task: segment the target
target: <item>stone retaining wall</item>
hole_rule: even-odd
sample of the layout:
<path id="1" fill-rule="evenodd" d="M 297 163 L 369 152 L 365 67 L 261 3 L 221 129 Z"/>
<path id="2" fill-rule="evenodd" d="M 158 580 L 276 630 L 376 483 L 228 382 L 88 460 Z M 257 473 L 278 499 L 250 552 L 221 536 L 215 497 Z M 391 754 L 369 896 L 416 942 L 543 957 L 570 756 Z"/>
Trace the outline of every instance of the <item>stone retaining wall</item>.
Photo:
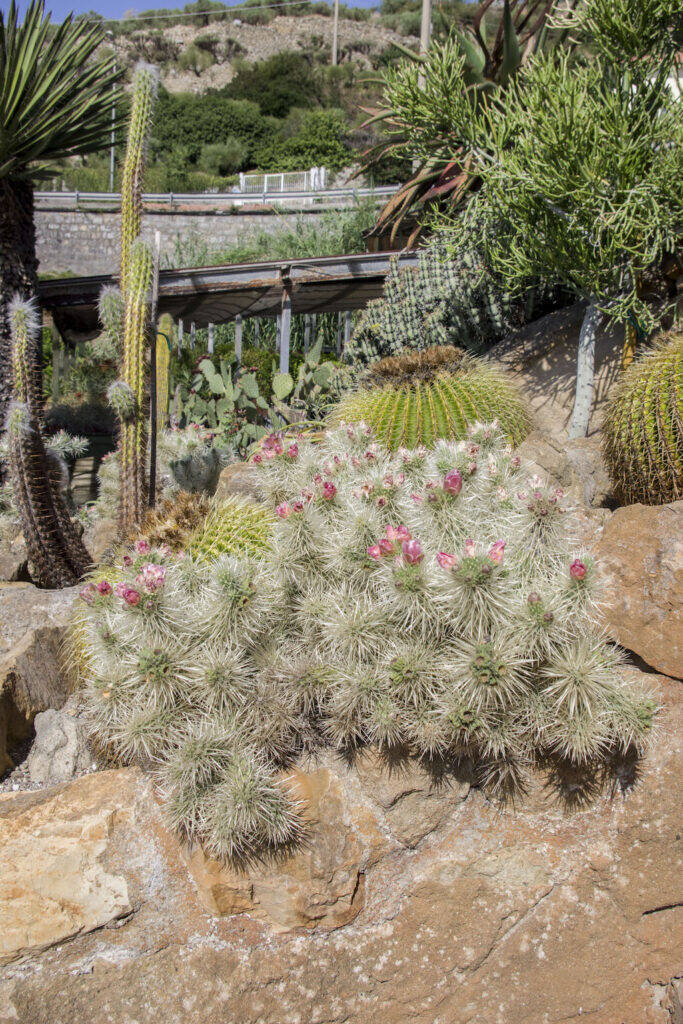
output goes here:
<path id="1" fill-rule="evenodd" d="M 118 268 L 120 237 L 120 214 L 118 210 L 51 209 L 44 207 L 35 211 L 39 273 L 86 275 L 112 273 Z M 146 211 L 143 216 L 143 237 L 151 241 L 156 230 L 160 230 L 162 259 L 172 256 L 178 237 L 186 240 L 194 236 L 199 243 L 215 249 L 242 241 L 257 229 L 273 230 L 277 226 L 296 224 L 297 218 L 302 217 L 306 222 L 323 217 L 323 211 L 304 207 L 296 209 L 233 209 L 220 212 L 176 209 L 172 211 Z"/>

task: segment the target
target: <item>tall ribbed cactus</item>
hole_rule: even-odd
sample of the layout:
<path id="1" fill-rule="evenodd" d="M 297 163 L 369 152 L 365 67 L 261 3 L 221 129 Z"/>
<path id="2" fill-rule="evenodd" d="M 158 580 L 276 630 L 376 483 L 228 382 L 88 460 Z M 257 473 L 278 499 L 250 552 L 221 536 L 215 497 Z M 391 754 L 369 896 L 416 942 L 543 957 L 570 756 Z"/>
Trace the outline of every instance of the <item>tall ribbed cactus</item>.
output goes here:
<path id="1" fill-rule="evenodd" d="M 604 450 L 609 471 L 619 499 L 628 503 L 661 504 L 683 498 L 683 329 L 679 328 L 664 338 L 623 372 L 607 411 L 604 428 Z"/>
<path id="2" fill-rule="evenodd" d="M 369 377 L 369 384 L 344 398 L 332 413 L 331 421 L 365 421 L 378 439 L 391 451 L 400 447 L 413 448 L 421 445 L 432 447 L 438 439 L 461 440 L 476 422 L 497 422 L 513 444 L 519 444 L 530 430 L 530 419 L 514 386 L 503 374 L 484 362 L 460 355 L 450 346 L 436 346 L 423 352 L 402 357 L 389 357 L 375 364 Z"/>
<path id="3" fill-rule="evenodd" d="M 10 306 L 10 318 L 14 399 L 10 409 L 8 425 L 9 458 L 14 498 L 21 521 L 33 579 L 38 585 L 49 588 L 59 588 L 75 584 L 92 561 L 69 515 L 61 493 L 61 475 L 59 465 L 48 457 L 41 432 L 39 391 L 32 367 L 34 363 L 29 354 L 40 326 L 40 316 L 34 301 L 26 301 L 17 295 Z"/>
<path id="4" fill-rule="evenodd" d="M 143 176 L 158 75 L 153 67 L 142 64 L 135 71 L 132 103 L 122 184 L 120 290 L 108 289 L 101 295 L 100 312 L 102 323 L 121 352 L 121 378 L 109 387 L 108 398 L 120 421 L 121 497 L 120 509 L 122 534 L 128 534 L 141 521 L 145 511 L 148 489 L 147 469 L 146 366 L 145 356 L 149 327 L 149 307 L 148 296 L 152 279 L 153 261 L 151 248 L 140 239 Z"/>
<path id="5" fill-rule="evenodd" d="M 147 146 L 158 82 L 158 74 L 153 66 L 139 63 L 134 74 L 132 107 L 129 124 L 126 154 L 122 178 L 121 205 L 121 245 L 120 260 L 121 274 L 120 278 L 122 293 L 126 294 L 131 246 L 140 234 L 141 224 L 143 178 L 146 162 Z"/>
<path id="6" fill-rule="evenodd" d="M 167 424 L 170 395 L 170 346 L 173 335 L 173 321 L 171 315 L 167 313 L 161 316 L 158 326 L 156 352 L 156 381 L 157 403 L 157 423 L 159 429 L 163 429 Z"/>

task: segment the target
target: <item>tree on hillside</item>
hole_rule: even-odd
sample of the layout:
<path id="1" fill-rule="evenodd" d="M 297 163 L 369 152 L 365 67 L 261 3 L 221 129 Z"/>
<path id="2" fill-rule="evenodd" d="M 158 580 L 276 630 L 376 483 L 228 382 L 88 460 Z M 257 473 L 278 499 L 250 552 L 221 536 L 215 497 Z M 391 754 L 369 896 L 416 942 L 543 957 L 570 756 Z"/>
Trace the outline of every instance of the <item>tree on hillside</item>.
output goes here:
<path id="1" fill-rule="evenodd" d="M 56 29 L 45 14 L 43 0 L 31 0 L 21 23 L 14 0 L 6 13 L 0 12 L 0 425 L 4 425 L 10 394 L 10 331 L 8 305 L 15 294 L 29 300 L 37 291 L 37 262 L 35 244 L 33 181 L 47 173 L 51 163 L 64 157 L 96 151 L 109 145 L 112 105 L 119 100 L 118 77 L 113 56 L 100 56 L 95 53 L 103 38 L 102 28 L 75 24 L 70 16 Z M 40 379 L 41 358 L 39 330 L 31 363 L 37 383 Z"/>
<path id="2" fill-rule="evenodd" d="M 476 202 L 509 225 L 503 236 L 491 233 L 487 241 L 491 263 L 513 285 L 538 275 L 562 281 L 588 302 L 578 345 L 576 398 L 570 430 L 572 438 L 587 433 L 592 397 L 596 329 L 603 314 L 622 323 L 633 317 L 645 330 L 653 328 L 650 313 L 638 293 L 638 280 L 676 246 L 683 222 L 683 117 L 675 81 L 679 0 L 582 0 L 574 15 L 561 22 L 586 41 L 591 56 L 571 63 L 565 51 L 535 58 L 517 78 L 500 102 L 489 105 L 461 127 L 468 132 L 483 190 Z M 466 218 L 458 232 L 467 231 Z"/>

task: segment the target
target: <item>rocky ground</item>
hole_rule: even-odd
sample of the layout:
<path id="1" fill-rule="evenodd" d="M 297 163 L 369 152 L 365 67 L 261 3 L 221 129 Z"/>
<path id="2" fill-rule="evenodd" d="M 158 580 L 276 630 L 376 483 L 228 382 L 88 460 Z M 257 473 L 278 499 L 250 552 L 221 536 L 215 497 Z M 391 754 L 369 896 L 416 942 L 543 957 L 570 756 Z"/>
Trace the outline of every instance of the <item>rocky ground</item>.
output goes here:
<path id="1" fill-rule="evenodd" d="M 683 674 L 683 503 L 613 509 L 597 437 L 568 445 L 562 419 L 568 392 L 560 388 L 543 413 L 554 426 L 524 443 L 523 456 L 564 485 L 573 504 L 572 527 L 600 566 L 605 590 L 604 628 L 631 653 L 631 671 L 657 689 L 661 708 L 650 754 L 641 764 L 617 764 L 607 777 L 592 780 L 538 773 L 514 806 L 494 806 L 473 783 L 466 769 L 437 778 L 413 761 L 388 763 L 370 751 L 350 765 L 332 753 L 301 763 L 290 779 L 308 810 L 309 828 L 304 846 L 277 858 L 232 871 L 179 844 L 164 826 L 162 805 L 149 776 L 137 769 L 99 766 L 89 746 L 62 641 L 77 590 L 42 592 L 23 579 L 13 551 L 7 553 L 10 581 L 0 584 L 0 890 L 0 1024 L 386 1024 L 549 1024 L 584 1019 L 600 1024 L 683 1024 L 683 872 L 681 868 L 681 678 Z M 258 494 L 249 468 L 239 464 L 224 469 L 217 494 Z M 516 363 L 522 375 L 549 357 L 531 349 Z"/>

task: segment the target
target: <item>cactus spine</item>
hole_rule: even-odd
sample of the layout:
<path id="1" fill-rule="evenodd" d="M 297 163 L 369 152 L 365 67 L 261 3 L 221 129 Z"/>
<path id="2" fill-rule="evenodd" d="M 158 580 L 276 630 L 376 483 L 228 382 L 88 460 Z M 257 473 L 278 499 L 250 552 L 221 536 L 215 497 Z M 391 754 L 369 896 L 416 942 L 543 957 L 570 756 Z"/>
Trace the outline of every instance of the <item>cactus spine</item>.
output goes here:
<path id="1" fill-rule="evenodd" d="M 604 449 L 609 471 L 619 499 L 627 503 L 662 504 L 680 499 L 683 495 L 683 329 L 679 328 L 667 336 L 624 371 L 607 411 L 604 430 Z"/>
<path id="2" fill-rule="evenodd" d="M 122 534 L 128 534 L 141 521 L 144 514 L 148 491 L 146 462 L 147 446 L 145 359 L 149 320 L 148 295 L 152 279 L 153 260 L 150 248 L 140 238 L 143 175 L 146 161 L 146 151 L 157 84 L 157 76 L 153 67 L 140 64 L 134 74 L 133 97 L 122 183 L 120 293 L 110 289 L 100 297 L 100 314 L 104 327 L 121 352 L 121 380 L 110 388 L 110 401 L 120 419 L 121 495 L 120 516 Z"/>
<path id="3" fill-rule="evenodd" d="M 267 506 L 236 497 L 231 497 L 215 505 L 188 544 L 188 552 L 201 561 L 211 562 L 223 555 L 245 553 L 252 556 L 262 554 L 270 549 L 272 532 L 276 520 L 271 510 Z"/>
<path id="4" fill-rule="evenodd" d="M 9 457 L 14 496 L 22 524 L 33 578 L 38 585 L 49 588 L 60 588 L 75 584 L 92 561 L 71 520 L 61 494 L 59 465 L 48 458 L 40 428 L 40 402 L 37 382 L 32 371 L 30 352 L 36 334 L 40 327 L 40 319 L 34 301 L 26 301 L 17 295 L 10 307 L 14 401 L 10 409 L 8 424 Z"/>

